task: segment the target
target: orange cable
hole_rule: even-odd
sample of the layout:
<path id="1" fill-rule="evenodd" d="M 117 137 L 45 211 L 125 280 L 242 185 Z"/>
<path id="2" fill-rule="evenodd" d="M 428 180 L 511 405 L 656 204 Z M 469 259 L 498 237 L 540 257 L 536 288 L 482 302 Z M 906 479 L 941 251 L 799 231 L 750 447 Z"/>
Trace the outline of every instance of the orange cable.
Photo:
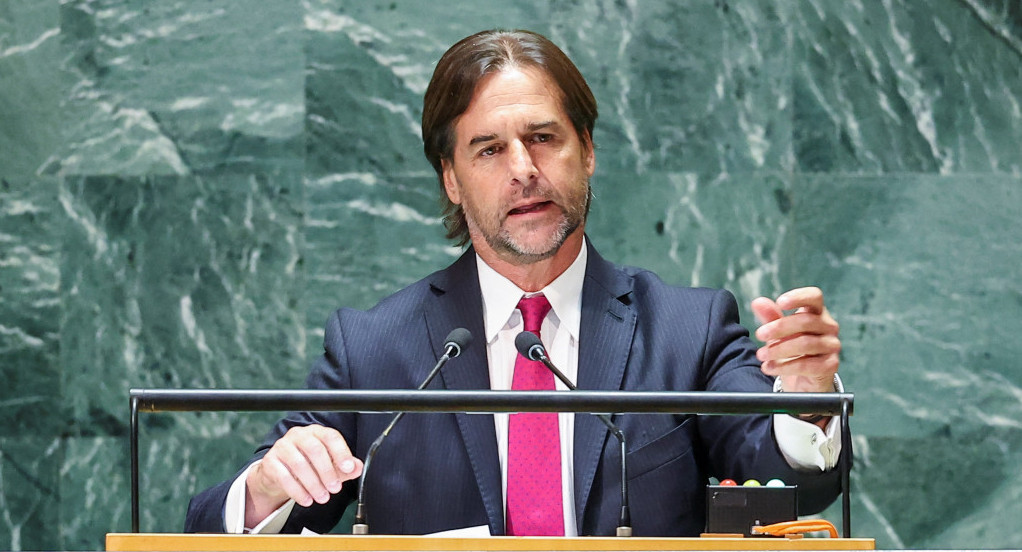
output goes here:
<path id="1" fill-rule="evenodd" d="M 838 538 L 838 533 L 836 527 L 829 521 L 821 519 L 814 519 L 810 520 L 803 520 L 782 522 L 764 526 L 752 526 L 752 534 L 763 534 L 777 536 L 784 536 L 794 534 L 801 534 L 809 532 L 822 531 L 828 531 L 831 538 Z"/>

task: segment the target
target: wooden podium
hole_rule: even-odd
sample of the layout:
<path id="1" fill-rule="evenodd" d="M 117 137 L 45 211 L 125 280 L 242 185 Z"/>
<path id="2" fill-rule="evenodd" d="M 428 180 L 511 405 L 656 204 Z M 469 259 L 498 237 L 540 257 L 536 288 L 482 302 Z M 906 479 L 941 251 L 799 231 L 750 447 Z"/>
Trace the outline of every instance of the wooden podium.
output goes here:
<path id="1" fill-rule="evenodd" d="M 112 533 L 106 537 L 106 550 L 111 551 L 187 552 L 192 551 L 254 551 L 263 552 L 292 551 L 585 551 L 620 551 L 759 550 L 793 551 L 804 550 L 875 550 L 875 539 L 859 538 L 647 538 L 582 537 L 578 538 L 552 537 L 503 537 L 469 538 L 407 536 L 291 535 L 243 535 Z"/>

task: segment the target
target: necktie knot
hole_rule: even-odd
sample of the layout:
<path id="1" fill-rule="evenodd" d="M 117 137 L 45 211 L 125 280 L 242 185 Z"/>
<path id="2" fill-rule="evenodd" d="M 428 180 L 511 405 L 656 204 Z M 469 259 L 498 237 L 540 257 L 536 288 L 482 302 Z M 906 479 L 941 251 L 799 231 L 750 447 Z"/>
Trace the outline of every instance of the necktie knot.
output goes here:
<path id="1" fill-rule="evenodd" d="M 522 314 L 524 326 L 524 330 L 539 335 L 542 324 L 542 321 L 551 309 L 551 305 L 543 294 L 530 297 L 523 297 L 517 305 Z"/>

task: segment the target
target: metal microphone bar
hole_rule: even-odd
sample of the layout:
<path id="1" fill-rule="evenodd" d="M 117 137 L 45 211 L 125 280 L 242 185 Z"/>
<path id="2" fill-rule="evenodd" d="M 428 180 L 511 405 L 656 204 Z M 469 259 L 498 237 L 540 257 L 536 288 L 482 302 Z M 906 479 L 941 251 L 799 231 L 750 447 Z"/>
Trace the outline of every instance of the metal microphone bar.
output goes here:
<path id="1" fill-rule="evenodd" d="M 470 391 L 424 390 L 203 390 L 131 389 L 130 398 L 141 412 L 250 411 L 285 411 L 412 412 L 456 412 L 479 413 L 514 412 L 649 413 L 733 415 L 775 413 L 841 415 L 845 403 L 851 411 L 853 393 L 741 393 L 695 392 L 577 391 L 569 393 L 554 391 L 531 392 L 476 390 Z"/>
<path id="2" fill-rule="evenodd" d="M 556 391 L 525 392 L 521 391 L 379 390 L 209 390 L 130 389 L 130 448 L 132 532 L 139 533 L 139 412 L 279 411 L 416 412 L 456 412 L 479 413 L 514 412 L 649 413 L 730 415 L 781 413 L 839 415 L 842 421 L 844 443 L 840 465 L 843 475 L 844 536 L 850 536 L 848 473 L 851 465 L 848 418 L 851 414 L 854 395 L 850 393 L 732 393 L 710 392 Z"/>

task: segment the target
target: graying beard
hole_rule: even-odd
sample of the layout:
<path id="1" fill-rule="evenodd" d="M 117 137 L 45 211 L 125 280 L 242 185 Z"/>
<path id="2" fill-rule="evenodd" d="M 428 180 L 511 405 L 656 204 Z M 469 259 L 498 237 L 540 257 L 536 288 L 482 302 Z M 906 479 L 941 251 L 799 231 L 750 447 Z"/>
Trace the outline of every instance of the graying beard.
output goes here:
<path id="1" fill-rule="evenodd" d="M 578 225 L 572 225 L 569 220 L 565 219 L 558 228 L 558 233 L 557 238 L 553 240 L 554 246 L 546 252 L 542 253 L 532 253 L 521 251 L 508 237 L 507 233 L 502 231 L 495 238 L 496 244 L 491 240 L 489 244 L 493 249 L 502 250 L 513 255 L 525 264 L 536 262 L 547 259 L 555 255 L 566 240 L 568 236 L 578 228 Z"/>
<path id="2" fill-rule="evenodd" d="M 495 250 L 503 251 L 513 255 L 524 264 L 529 264 L 553 257 L 567 239 L 587 218 L 592 196 L 592 190 L 587 181 L 587 187 L 585 203 L 580 211 L 570 214 L 579 216 L 565 216 L 558 228 L 558 237 L 554 241 L 555 246 L 545 253 L 531 253 L 520 251 L 509 238 L 507 232 L 503 231 L 499 232 L 493 241 L 487 238 L 488 245 Z M 571 219 L 579 220 L 577 224 L 572 224 Z"/>

